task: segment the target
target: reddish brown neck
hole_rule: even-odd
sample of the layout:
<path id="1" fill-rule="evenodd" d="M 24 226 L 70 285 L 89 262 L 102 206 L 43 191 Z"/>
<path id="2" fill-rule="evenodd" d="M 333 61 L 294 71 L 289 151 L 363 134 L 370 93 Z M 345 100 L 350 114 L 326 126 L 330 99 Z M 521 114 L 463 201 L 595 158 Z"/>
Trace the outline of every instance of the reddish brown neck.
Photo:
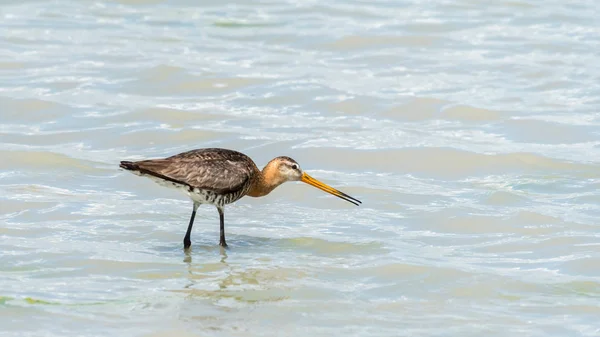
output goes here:
<path id="1" fill-rule="evenodd" d="M 253 197 L 259 197 L 264 196 L 268 194 L 274 189 L 285 181 L 279 173 L 278 167 L 274 161 L 271 161 L 264 167 L 262 171 L 257 172 L 256 176 L 247 195 Z"/>

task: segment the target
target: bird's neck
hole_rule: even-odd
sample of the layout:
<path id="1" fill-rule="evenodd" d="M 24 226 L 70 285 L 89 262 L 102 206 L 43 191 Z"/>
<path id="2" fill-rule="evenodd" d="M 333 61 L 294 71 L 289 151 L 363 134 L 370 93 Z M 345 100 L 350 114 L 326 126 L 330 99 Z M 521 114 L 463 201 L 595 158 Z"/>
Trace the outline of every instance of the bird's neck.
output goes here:
<path id="1" fill-rule="evenodd" d="M 258 171 L 257 175 L 252 184 L 250 190 L 246 195 L 253 197 L 260 197 L 264 196 L 268 194 L 274 189 L 285 181 L 280 175 L 276 166 L 270 162 L 264 167 L 262 171 Z"/>

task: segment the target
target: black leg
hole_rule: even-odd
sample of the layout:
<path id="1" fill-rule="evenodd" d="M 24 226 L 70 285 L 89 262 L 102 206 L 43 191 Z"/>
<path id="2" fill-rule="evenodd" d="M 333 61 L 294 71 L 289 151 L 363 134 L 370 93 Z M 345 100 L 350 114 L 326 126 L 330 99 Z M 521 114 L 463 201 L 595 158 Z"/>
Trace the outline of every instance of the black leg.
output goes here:
<path id="1" fill-rule="evenodd" d="M 227 248 L 226 240 L 225 239 L 224 220 L 224 212 L 222 207 L 217 207 L 218 211 L 219 211 L 220 221 L 220 246 Z"/>
<path id="2" fill-rule="evenodd" d="M 196 213 L 196 211 L 200 204 L 195 202 L 194 201 L 193 207 L 193 211 L 190 220 L 187 230 L 186 234 L 183 241 L 184 245 L 184 249 L 188 249 L 191 245 L 191 232 L 193 225 L 194 220 Z"/>

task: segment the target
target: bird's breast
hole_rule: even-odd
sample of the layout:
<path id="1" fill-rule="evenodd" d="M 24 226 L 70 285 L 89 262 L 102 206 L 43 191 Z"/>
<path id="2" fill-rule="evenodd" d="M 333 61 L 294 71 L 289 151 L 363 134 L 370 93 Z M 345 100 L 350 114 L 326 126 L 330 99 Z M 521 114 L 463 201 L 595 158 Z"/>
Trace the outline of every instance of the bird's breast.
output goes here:
<path id="1" fill-rule="evenodd" d="M 245 191 L 243 189 L 236 191 L 222 194 L 211 190 L 202 189 L 195 187 L 197 188 L 191 188 L 188 190 L 188 194 L 193 201 L 198 203 L 205 204 L 209 204 L 222 207 L 223 206 L 234 202 L 238 200 L 245 195 Z"/>

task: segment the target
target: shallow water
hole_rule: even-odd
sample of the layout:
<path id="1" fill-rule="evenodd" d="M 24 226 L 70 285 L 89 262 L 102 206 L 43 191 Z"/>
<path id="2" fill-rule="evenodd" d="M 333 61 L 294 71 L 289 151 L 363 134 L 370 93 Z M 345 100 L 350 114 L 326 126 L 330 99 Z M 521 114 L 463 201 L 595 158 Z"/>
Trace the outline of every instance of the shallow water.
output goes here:
<path id="1" fill-rule="evenodd" d="M 0 334 L 26 336 L 233 336 L 274 335 L 305 336 L 600 336 L 600 161 L 600 65 L 597 61 L 600 27 L 596 2 L 526 1 L 479 2 L 377 1 L 290 2 L 192 1 L 123 0 L 119 1 L 3 1 L 0 13 Z M 182 251 L 182 241 L 192 206 L 185 196 L 118 169 L 118 161 L 166 156 L 199 147 L 224 147 L 246 152 L 261 166 L 277 155 L 291 155 L 308 173 L 364 201 L 359 208 L 303 184 L 285 184 L 263 199 L 244 198 L 225 210 L 228 251 L 218 248 L 218 215 L 214 207 L 202 206 L 196 218 L 191 253 Z"/>

